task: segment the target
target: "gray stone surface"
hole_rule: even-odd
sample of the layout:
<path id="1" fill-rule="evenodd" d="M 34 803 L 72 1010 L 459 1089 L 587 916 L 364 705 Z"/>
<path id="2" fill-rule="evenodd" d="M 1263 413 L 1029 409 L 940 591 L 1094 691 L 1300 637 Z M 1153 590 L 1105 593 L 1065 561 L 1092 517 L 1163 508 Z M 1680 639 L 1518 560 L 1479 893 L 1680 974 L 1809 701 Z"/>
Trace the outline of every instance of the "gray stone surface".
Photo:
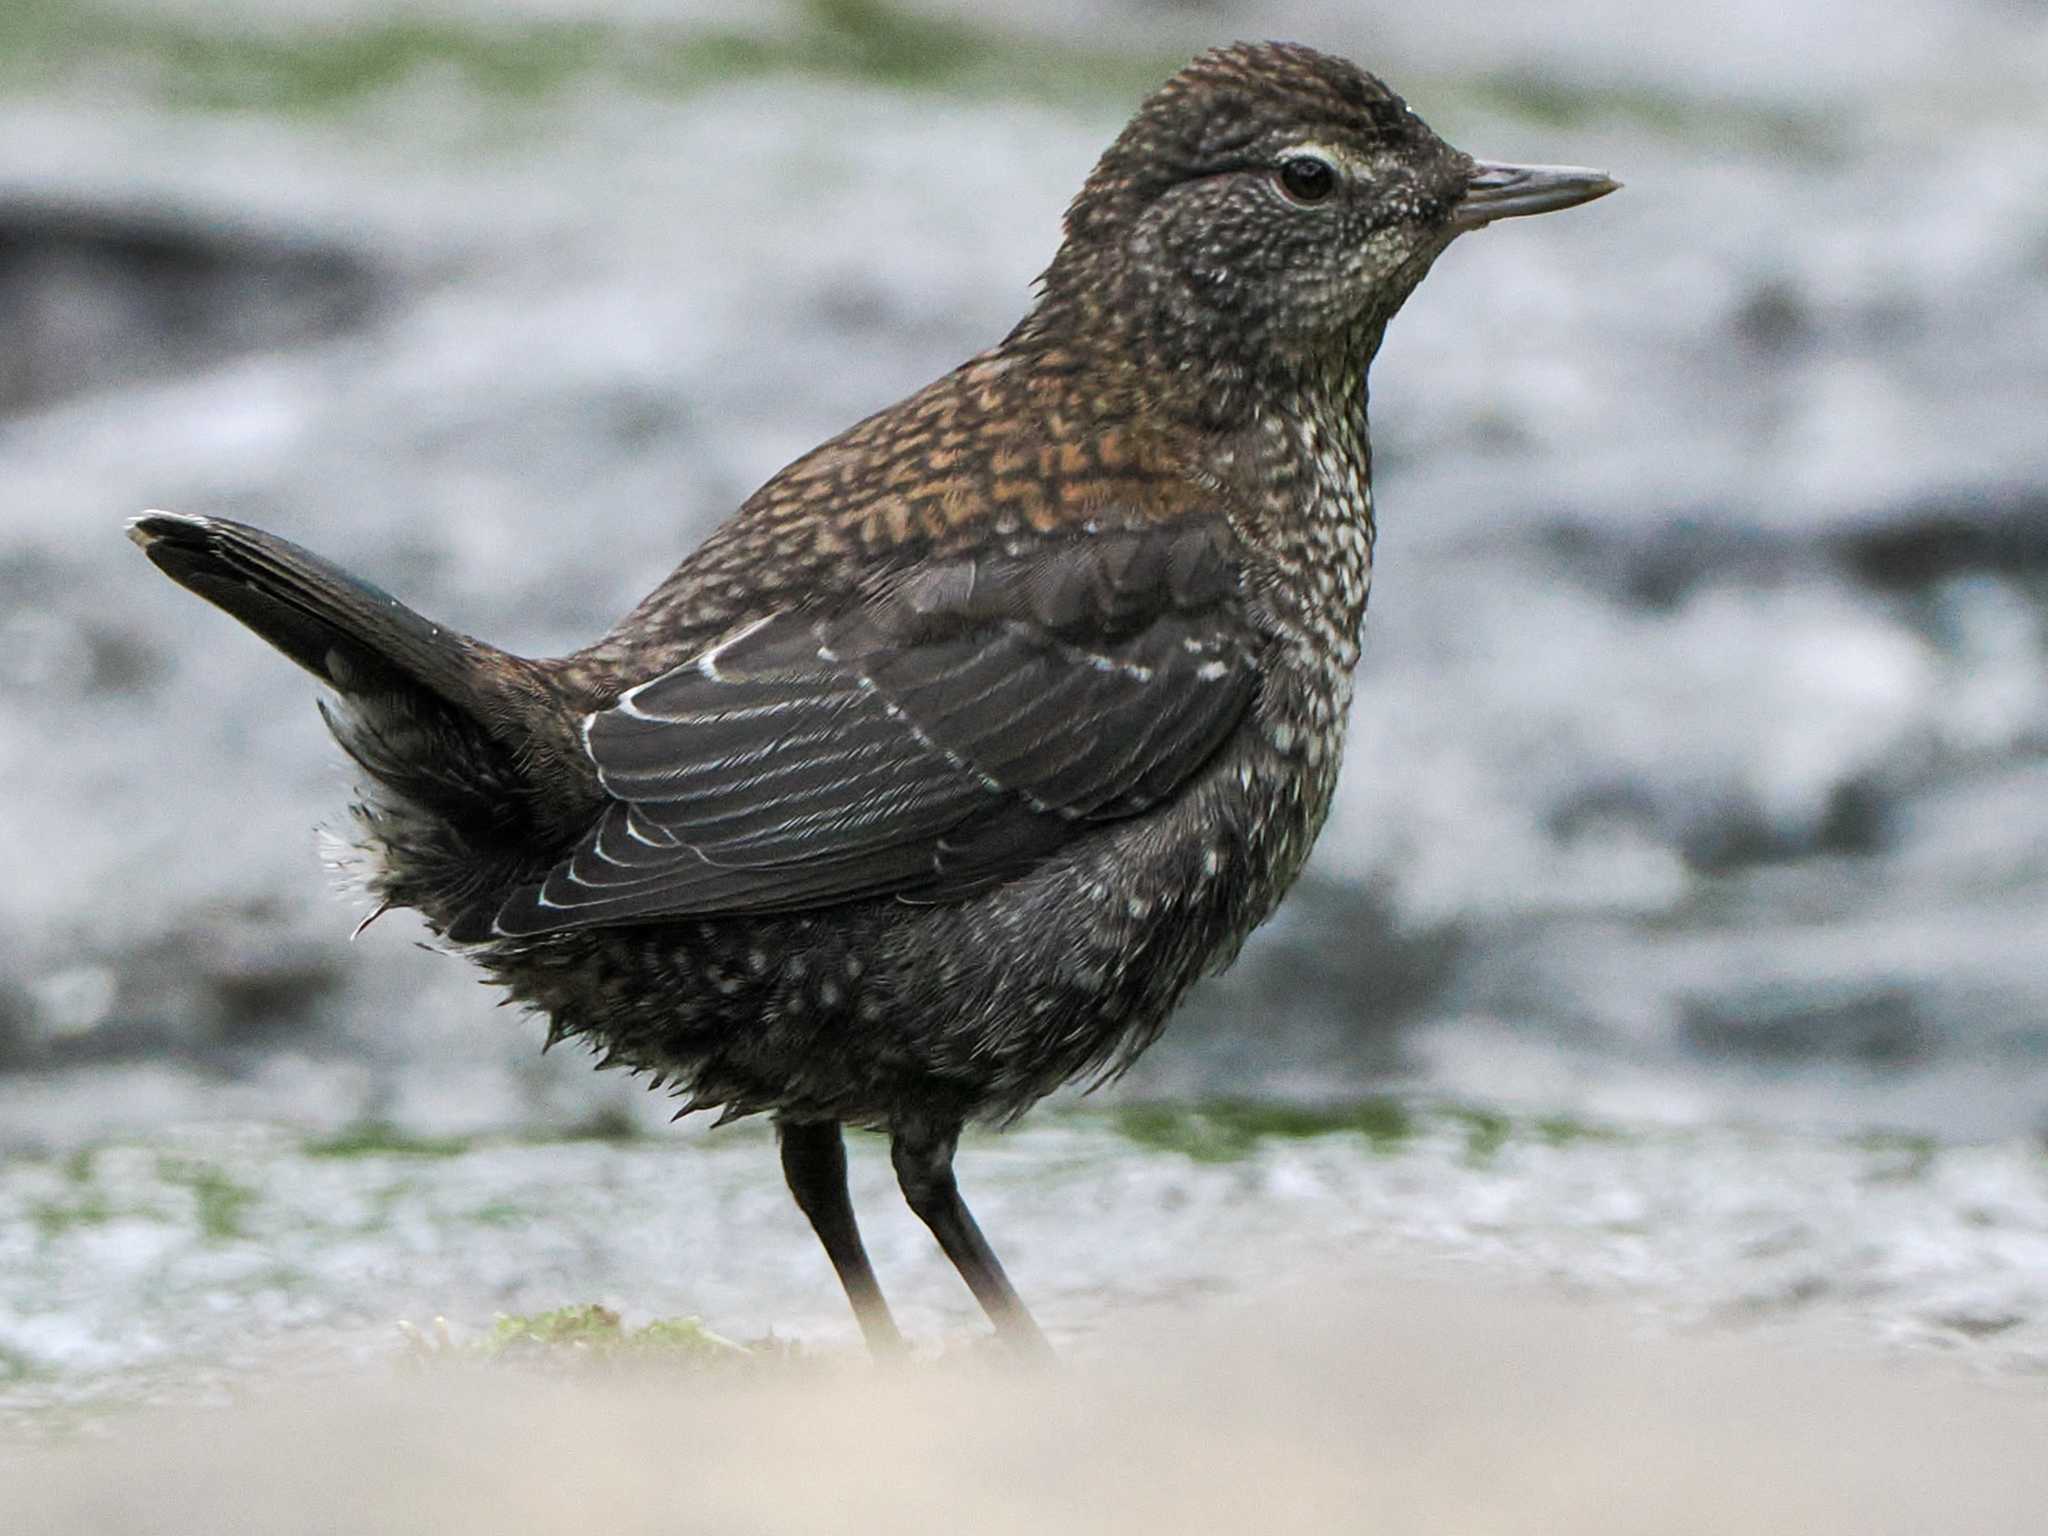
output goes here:
<path id="1" fill-rule="evenodd" d="M 1850 1355 L 1951 1354 L 1986 1372 L 2031 1379 L 2048 1367 L 2048 1155 L 2023 1140 L 1962 1148 L 1906 1138 L 1840 1140 L 1775 1132 L 1673 1131 L 1379 1104 L 1357 1117 L 1365 1131 L 1236 1113 L 1050 1116 L 1008 1136 L 972 1139 L 961 1157 L 964 1182 L 1018 1283 L 1065 1354 L 1087 1359 L 1150 1327 L 1164 1331 L 1300 1285 L 1359 1287 L 1480 1275 L 1487 1283 L 1610 1298 L 1639 1311 L 1657 1331 L 1756 1333 Z M 300 1139 L 263 1127 L 216 1126 L 52 1159 L 16 1159 L 0 1176 L 0 1416 L 197 1393 L 244 1375 L 388 1360 L 400 1352 L 396 1323 L 446 1316 L 458 1340 L 487 1333 L 493 1317 L 598 1301 L 639 1322 L 689 1314 L 731 1339 L 777 1336 L 829 1356 L 859 1347 L 824 1257 L 775 1178 L 773 1141 L 762 1129 L 540 1144 Z M 874 1261 L 906 1327 L 927 1354 L 982 1332 L 971 1298 L 896 1195 L 881 1143 L 855 1138 L 852 1185 Z"/>

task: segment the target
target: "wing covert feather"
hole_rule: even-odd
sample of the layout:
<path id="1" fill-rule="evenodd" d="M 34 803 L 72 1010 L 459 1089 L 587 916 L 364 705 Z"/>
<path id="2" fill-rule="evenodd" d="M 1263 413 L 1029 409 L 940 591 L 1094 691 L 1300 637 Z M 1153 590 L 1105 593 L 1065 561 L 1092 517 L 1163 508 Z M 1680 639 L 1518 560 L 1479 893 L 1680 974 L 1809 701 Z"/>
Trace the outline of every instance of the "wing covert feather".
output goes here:
<path id="1" fill-rule="evenodd" d="M 1228 527 L 1219 522 L 1055 537 L 1022 552 L 924 562 L 844 608 L 776 612 L 728 634 L 692 661 L 630 690 L 585 723 L 584 740 L 612 804 L 566 861 L 504 903 L 495 930 L 507 937 L 661 917 L 789 910 L 887 894 L 938 901 L 994 883 L 1102 822 L 1140 814 L 1168 796 L 1211 757 L 1242 717 L 1255 691 L 1254 636 L 1243 613 Z"/>

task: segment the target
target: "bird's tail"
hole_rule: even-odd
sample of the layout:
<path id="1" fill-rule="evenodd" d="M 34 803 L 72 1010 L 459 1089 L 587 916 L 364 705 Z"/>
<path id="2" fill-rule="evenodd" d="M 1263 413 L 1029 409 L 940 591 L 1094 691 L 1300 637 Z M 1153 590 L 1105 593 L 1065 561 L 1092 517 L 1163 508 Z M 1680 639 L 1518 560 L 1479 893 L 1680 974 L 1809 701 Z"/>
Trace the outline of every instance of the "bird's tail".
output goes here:
<path id="1" fill-rule="evenodd" d="M 151 511 L 129 524 L 130 536 L 170 578 L 234 616 L 335 691 L 342 707 L 323 711 L 338 741 L 368 777 L 356 812 L 367 887 L 387 904 L 416 907 L 444 932 L 528 874 L 546 814 L 541 791 L 565 756 L 565 713 L 533 664 L 432 622 L 378 589 L 293 543 L 249 526 L 218 519 Z"/>

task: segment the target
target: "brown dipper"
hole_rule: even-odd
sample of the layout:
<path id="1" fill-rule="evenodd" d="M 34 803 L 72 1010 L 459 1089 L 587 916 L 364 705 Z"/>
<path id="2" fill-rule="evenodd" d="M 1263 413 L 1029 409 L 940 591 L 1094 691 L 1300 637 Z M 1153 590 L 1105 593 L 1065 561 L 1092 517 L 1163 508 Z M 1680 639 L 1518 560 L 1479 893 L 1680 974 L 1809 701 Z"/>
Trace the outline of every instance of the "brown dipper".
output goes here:
<path id="1" fill-rule="evenodd" d="M 1192 982 L 1229 962 L 1297 875 L 1331 803 L 1374 551 L 1365 379 L 1386 324 L 1453 237 L 1498 218 L 1572 207 L 1615 188 L 1596 170 L 1483 163 L 1446 145 L 1373 75 L 1297 45 L 1238 45 L 1205 54 L 1156 91 L 1102 157 L 1073 203 L 1035 305 L 1005 340 L 775 475 L 604 639 L 564 659 L 527 660 L 441 627 L 293 543 L 225 520 L 151 512 L 130 530 L 154 563 L 317 675 L 339 698 L 329 724 L 364 776 L 356 819 L 376 898 L 410 908 L 552 1026 L 723 1116 L 774 1114 L 788 1183 L 832 1260 L 873 1350 L 902 1347 L 863 1248 L 847 1192 L 842 1125 L 886 1130 L 901 1188 L 1006 1339 L 1028 1353 L 1044 1342 L 961 1198 L 951 1165 L 963 1123 L 1010 1120 L 1069 1079 L 1114 1076 L 1151 1042 Z"/>

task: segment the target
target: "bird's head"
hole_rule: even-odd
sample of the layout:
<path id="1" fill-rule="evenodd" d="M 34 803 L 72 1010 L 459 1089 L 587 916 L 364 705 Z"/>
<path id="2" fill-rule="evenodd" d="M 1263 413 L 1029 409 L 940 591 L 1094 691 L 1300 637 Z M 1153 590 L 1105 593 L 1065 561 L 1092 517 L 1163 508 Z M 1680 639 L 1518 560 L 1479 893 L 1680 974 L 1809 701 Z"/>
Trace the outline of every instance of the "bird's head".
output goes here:
<path id="1" fill-rule="evenodd" d="M 1446 144 L 1384 83 L 1345 60 L 1288 44 L 1239 44 L 1204 54 L 1153 93 L 1102 157 L 1067 213 L 1065 243 L 1044 279 L 1045 302 L 1141 337 L 1153 361 L 1254 369 L 1367 363 L 1386 322 L 1455 235 L 1501 217 L 1568 207 L 1612 191 L 1617 184 L 1600 172 L 1566 167 L 1508 166 L 1482 162 Z"/>

